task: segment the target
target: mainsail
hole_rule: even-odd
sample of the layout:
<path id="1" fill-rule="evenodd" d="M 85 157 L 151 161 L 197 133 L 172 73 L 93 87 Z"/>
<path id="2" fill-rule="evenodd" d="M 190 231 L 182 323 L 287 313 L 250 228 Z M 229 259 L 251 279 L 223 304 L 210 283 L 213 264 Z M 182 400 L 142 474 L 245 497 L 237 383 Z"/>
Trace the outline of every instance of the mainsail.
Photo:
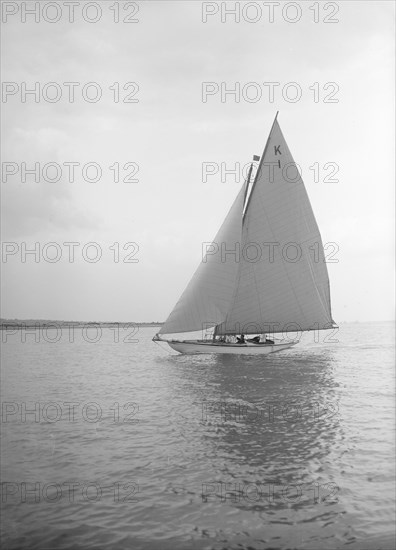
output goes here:
<path id="1" fill-rule="evenodd" d="M 165 334 L 196 331 L 211 326 L 216 326 L 216 334 L 253 334 L 271 332 L 326 329 L 333 326 L 331 312 L 329 282 L 321 237 L 303 182 L 276 119 L 275 119 L 249 195 L 245 204 L 246 183 L 239 193 L 229 213 L 214 240 L 213 248 L 200 265 L 160 332 Z"/>
<path id="2" fill-rule="evenodd" d="M 205 330 L 222 322 L 229 311 L 234 294 L 239 266 L 238 258 L 234 257 L 226 251 L 233 250 L 240 244 L 242 228 L 242 217 L 248 179 L 239 192 L 232 206 L 221 227 L 190 282 L 158 334 L 167 334 Z"/>
<path id="3" fill-rule="evenodd" d="M 276 332 L 332 328 L 333 324 L 331 313 L 329 281 L 321 237 L 303 181 L 286 143 L 278 123 L 275 118 L 245 210 L 242 234 L 242 247 L 237 284 L 233 302 L 224 322 L 216 330 L 217 334 Z"/>

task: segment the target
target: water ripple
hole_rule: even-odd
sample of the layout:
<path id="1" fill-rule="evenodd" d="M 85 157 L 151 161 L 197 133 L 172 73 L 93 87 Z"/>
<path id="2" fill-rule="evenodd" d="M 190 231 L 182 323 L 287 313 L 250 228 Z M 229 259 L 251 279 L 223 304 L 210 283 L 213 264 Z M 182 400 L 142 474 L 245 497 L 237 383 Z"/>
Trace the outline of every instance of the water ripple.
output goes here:
<path id="1" fill-rule="evenodd" d="M 83 548 L 154 549 L 295 549 L 308 550 L 345 548 L 356 550 L 392 547 L 394 500 L 394 386 L 392 324 L 342 324 L 337 345 L 315 345 L 307 340 L 291 350 L 263 358 L 167 355 L 150 341 L 155 329 L 141 329 L 138 345 L 117 345 L 105 338 L 94 345 L 78 340 L 73 344 L 17 343 L 11 340 L 3 347 L 2 402 L 17 404 L 17 412 L 3 416 L 2 445 L 3 514 L 2 531 L 3 549 Z M 62 407 L 62 419 L 51 420 L 57 408 L 48 406 L 43 417 L 43 408 L 53 402 Z M 76 403 L 74 419 L 67 415 L 67 403 Z M 38 402 L 40 410 L 38 419 L 31 411 Z M 21 404 L 26 403 L 25 419 Z"/>

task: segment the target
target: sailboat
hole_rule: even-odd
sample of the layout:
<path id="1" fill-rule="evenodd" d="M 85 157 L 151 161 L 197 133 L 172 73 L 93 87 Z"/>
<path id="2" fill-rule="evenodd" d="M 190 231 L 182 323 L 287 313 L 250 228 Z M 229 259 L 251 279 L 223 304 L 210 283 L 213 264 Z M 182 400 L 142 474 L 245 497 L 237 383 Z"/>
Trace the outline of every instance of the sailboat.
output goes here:
<path id="1" fill-rule="evenodd" d="M 280 128 L 276 114 L 262 156 L 253 158 L 259 162 L 253 183 L 250 182 L 254 164 L 250 165 L 248 175 L 217 234 L 183 293 L 164 324 L 152 340 L 166 342 L 173 350 L 185 354 L 208 354 L 261 355 L 284 350 L 298 343 L 298 339 L 289 338 L 289 334 L 312 330 L 327 330 L 336 326 L 332 318 L 329 281 L 321 237 L 304 184 Z M 186 333 L 198 333 L 197 337 L 187 338 Z"/>

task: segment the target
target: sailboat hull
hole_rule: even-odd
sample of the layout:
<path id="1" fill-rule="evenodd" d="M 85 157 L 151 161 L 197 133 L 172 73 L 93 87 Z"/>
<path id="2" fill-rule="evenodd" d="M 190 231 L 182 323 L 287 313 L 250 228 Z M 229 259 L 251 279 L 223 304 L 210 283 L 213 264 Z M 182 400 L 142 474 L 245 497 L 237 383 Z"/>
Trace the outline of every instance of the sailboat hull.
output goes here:
<path id="1" fill-rule="evenodd" d="M 228 344 L 207 342 L 189 341 L 167 341 L 168 345 L 174 350 L 183 354 L 220 354 L 243 355 L 266 355 L 275 352 L 284 350 L 291 347 L 298 342 L 293 342 L 282 344 L 238 344 Z"/>

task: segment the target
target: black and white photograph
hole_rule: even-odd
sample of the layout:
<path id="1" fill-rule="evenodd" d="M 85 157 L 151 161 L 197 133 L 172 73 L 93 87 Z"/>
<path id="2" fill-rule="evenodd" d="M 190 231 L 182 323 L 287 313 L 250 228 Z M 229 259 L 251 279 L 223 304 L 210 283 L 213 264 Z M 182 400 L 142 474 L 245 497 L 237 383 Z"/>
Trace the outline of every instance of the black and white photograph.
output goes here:
<path id="1" fill-rule="evenodd" d="M 396 549 L 395 370 L 395 4 L 393 0 L 204 1 L 198 0 L 1 0 L 1 547 L 6 550 L 388 550 Z"/>

